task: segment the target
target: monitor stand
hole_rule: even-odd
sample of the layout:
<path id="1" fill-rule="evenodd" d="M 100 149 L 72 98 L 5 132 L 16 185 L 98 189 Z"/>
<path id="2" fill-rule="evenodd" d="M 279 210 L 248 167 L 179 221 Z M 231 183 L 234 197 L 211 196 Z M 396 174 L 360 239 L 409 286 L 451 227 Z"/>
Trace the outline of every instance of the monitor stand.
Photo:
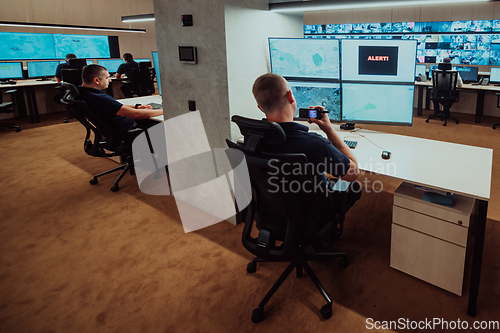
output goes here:
<path id="1" fill-rule="evenodd" d="M 342 124 L 340 125 L 340 129 L 345 130 L 354 130 L 355 128 L 355 123 L 345 123 L 347 124 Z"/>

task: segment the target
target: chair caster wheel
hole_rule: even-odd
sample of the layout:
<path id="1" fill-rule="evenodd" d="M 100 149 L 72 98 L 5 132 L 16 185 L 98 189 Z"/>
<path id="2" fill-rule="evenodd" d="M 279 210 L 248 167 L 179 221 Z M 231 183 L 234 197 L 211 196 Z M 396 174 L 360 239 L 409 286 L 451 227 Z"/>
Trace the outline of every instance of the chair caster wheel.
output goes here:
<path id="1" fill-rule="evenodd" d="M 425 119 L 427 120 L 424 122 L 428 123 L 429 121 L 429 119 Z"/>
<path id="2" fill-rule="evenodd" d="M 256 272 L 256 268 L 257 264 L 256 263 L 252 261 L 247 264 L 247 272 L 251 274 Z"/>
<path id="3" fill-rule="evenodd" d="M 348 267 L 348 262 L 347 258 L 341 258 L 339 261 L 339 267 L 343 268 L 344 269 Z"/>
<path id="4" fill-rule="evenodd" d="M 322 307 L 320 311 L 322 316 L 324 319 L 328 319 L 331 318 L 332 314 L 332 304 L 330 303 L 328 303 Z"/>
<path id="5" fill-rule="evenodd" d="M 491 128 L 496 129 L 496 125 L 492 125 L 494 126 Z"/>
<path id="6" fill-rule="evenodd" d="M 97 184 L 98 183 L 98 179 L 96 178 L 94 178 L 90 180 L 89 183 L 93 185 Z"/>
<path id="7" fill-rule="evenodd" d="M 448 124 L 444 123 L 443 126 L 446 126 Z"/>
<path id="8" fill-rule="evenodd" d="M 68 123 L 68 119 L 64 119 L 63 123 Z"/>
<path id="9" fill-rule="evenodd" d="M 456 124 L 459 124 L 459 121 L 457 119 Z"/>
<path id="10" fill-rule="evenodd" d="M 259 308 L 254 309 L 252 313 L 251 319 L 253 323 L 259 323 L 263 321 L 264 319 L 264 313 L 263 308 L 257 307 Z"/>
<path id="11" fill-rule="evenodd" d="M 21 130 L 21 128 L 17 128 L 16 131 L 16 132 L 20 132 Z"/>
<path id="12" fill-rule="evenodd" d="M 115 185 L 111 187 L 111 191 L 113 192 L 117 192 L 119 190 L 119 186 L 117 185 Z"/>

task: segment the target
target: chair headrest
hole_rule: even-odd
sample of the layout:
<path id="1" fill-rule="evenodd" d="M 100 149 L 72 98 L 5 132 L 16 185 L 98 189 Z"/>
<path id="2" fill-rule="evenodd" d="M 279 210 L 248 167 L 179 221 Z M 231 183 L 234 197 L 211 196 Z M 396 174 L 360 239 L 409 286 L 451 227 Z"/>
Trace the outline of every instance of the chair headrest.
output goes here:
<path id="1" fill-rule="evenodd" d="M 247 118 L 235 115 L 230 119 L 238 125 L 241 133 L 245 138 L 245 148 L 251 151 L 255 151 L 255 149 L 260 142 L 264 142 L 271 145 L 286 143 L 286 135 L 285 133 L 279 124 L 265 120 L 259 120 Z"/>
<path id="2" fill-rule="evenodd" d="M 441 70 L 451 70 L 452 68 L 452 64 L 450 63 L 442 63 L 438 64 L 438 69 Z"/>

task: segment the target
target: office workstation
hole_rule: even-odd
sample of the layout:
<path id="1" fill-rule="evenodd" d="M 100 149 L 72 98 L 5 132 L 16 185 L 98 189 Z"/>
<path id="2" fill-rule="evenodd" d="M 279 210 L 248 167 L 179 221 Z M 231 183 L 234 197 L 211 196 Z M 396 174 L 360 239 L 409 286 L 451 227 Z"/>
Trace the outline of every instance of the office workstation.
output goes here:
<path id="1" fill-rule="evenodd" d="M 339 271 L 336 262 L 322 261 L 310 263 L 334 301 L 332 318 L 324 321 L 316 310 L 324 304 L 308 279 L 289 278 L 265 309 L 269 317 L 258 327 L 250 321 L 250 313 L 282 270 L 272 265 L 260 265 L 255 276 L 244 271 L 251 255 L 240 245 L 242 227 L 223 222 L 196 232 L 184 234 L 173 196 L 150 196 L 140 192 L 134 177 L 126 174 L 117 193 L 110 192 L 109 187 L 116 176 L 101 180 L 95 187 L 88 184 L 89 175 L 114 166 L 114 162 L 86 156 L 82 147 L 85 135 L 82 126 L 74 120 L 62 125 L 65 140 L 56 155 L 44 156 L 44 175 L 22 201 L 32 201 L 9 215 L 5 235 L 14 236 L 4 246 L 19 244 L 7 250 L 6 271 L 2 285 L 18 291 L 6 291 L 6 306 L 0 311 L 10 316 L 3 325 L 23 329 L 68 328 L 70 320 L 73 328 L 83 330 L 91 326 L 105 331 L 111 328 L 155 331 L 157 327 L 171 331 L 190 330 L 247 331 L 306 326 L 316 330 L 363 331 L 368 317 L 381 321 L 403 317 L 418 320 L 434 315 L 449 320 L 475 320 L 466 315 L 470 297 L 472 250 L 467 251 L 462 298 L 420 277 L 414 277 L 391 267 L 391 229 L 393 222 L 394 194 L 403 181 L 455 193 L 466 197 L 489 202 L 476 320 L 496 320 L 495 237 L 499 234 L 496 225 L 497 167 L 493 165 L 493 179 L 487 177 L 496 132 L 487 126 L 489 119 L 485 117 L 476 125 L 465 122 L 444 127 L 438 122 L 426 124 L 424 116 L 414 116 L 409 127 L 356 122 L 356 104 L 352 104 L 351 117 L 356 124 L 356 132 L 344 131 L 336 124 L 334 128 L 342 138 L 358 142 L 353 151 L 371 181 L 381 180 L 385 190 L 378 194 L 366 193 L 347 215 L 344 240 L 335 245 L 350 254 L 350 267 Z M 148 49 L 149 55 L 132 51 L 137 58 L 149 58 L 153 49 L 163 66 L 155 66 L 163 80 L 154 95 L 125 100 L 117 99 L 127 105 L 162 103 L 165 109 L 163 121 L 188 112 L 189 100 L 196 100 L 212 147 L 225 147 L 219 137 L 239 139 L 240 133 L 229 128 L 230 116 L 240 114 L 257 120 L 263 117 L 251 95 L 251 84 L 259 74 L 270 71 L 269 37 L 304 37 L 303 24 L 324 24 L 321 14 L 307 13 L 298 19 L 276 16 L 284 28 L 278 32 L 268 25 L 257 27 L 244 42 L 239 40 L 248 27 L 243 15 L 233 8 L 226 8 L 227 29 L 223 29 L 205 20 L 212 9 L 201 1 L 197 9 L 178 4 L 179 9 L 162 2 L 154 5 L 155 16 L 166 29 L 165 36 L 156 36 L 159 46 Z M 330 110 L 350 101 L 339 98 L 359 95 L 361 82 L 321 82 L 324 89 L 333 89 Z M 419 83 L 404 85 L 398 81 L 384 84 L 398 92 L 398 104 L 412 105 Z M 179 63 L 177 45 L 197 45 L 198 65 Z M 296 97 L 309 104 L 308 95 L 298 92 L 318 90 L 306 81 L 294 80 L 291 86 Z M 32 159 L 41 159 L 42 145 L 27 136 L 28 151 L 22 150 Z M 214 33 L 227 34 L 228 67 L 221 66 L 223 48 Z M 380 173 L 374 163 L 397 163 L 397 173 Z M 31 130 L 35 138 L 59 132 L 57 128 L 41 127 Z M 180 27 L 180 16 L 193 13 L 194 27 Z M 28 215 L 35 216 L 38 209 L 41 226 L 29 231 Z M 391 151 L 391 160 L 382 160 L 382 149 L 372 143 Z M 440 168 L 427 166 L 430 158 L 447 166 Z M 7 190 L 14 200 L 22 197 L 10 186 Z M 12 167 L 25 171 L 22 161 L 13 161 Z M 58 314 L 58 322 L 41 322 L 54 314 Z M 60 254 L 54 259 L 45 253 L 52 249 Z M 2 134 L 2 140 L 23 132 Z M 457 157 L 469 156 L 466 166 Z M 34 302 L 22 304 L 30 293 Z M 35 239 L 39 232 L 46 235 L 46 239 Z M 331 12 L 332 24 L 340 19 Z M 37 319 L 28 314 L 39 309 Z M 218 91 L 225 85 L 231 93 Z M 176 46 L 169 51 L 167 40 Z M 411 21 L 394 16 L 394 21 Z M 40 202 L 39 195 L 45 196 L 45 203 Z M 344 19 L 355 21 L 352 14 Z M 123 319 L 124 310 L 131 313 Z M 5 181 L 14 181 L 10 174 Z M 177 29 L 174 37 L 169 30 Z M 366 81 L 366 86 L 378 84 Z M 434 131 L 446 132 L 437 136 Z M 121 301 L 119 308 L 112 304 Z"/>

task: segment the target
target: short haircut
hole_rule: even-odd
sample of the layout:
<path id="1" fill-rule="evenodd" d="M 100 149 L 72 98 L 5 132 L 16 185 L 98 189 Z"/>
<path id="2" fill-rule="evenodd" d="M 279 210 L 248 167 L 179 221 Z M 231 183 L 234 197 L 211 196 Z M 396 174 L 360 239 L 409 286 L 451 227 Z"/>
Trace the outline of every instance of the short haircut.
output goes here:
<path id="1" fill-rule="evenodd" d="M 97 65 L 93 64 L 91 65 L 85 66 L 82 71 L 82 79 L 83 83 L 87 83 L 88 84 L 93 82 L 93 78 L 98 77 L 98 78 L 102 78 L 103 72 L 108 70 L 106 68 L 100 65 Z"/>
<path id="2" fill-rule="evenodd" d="M 286 80 L 282 77 L 276 74 L 268 73 L 257 78 L 254 83 L 252 88 L 252 92 L 258 104 L 264 113 L 268 114 L 273 112 L 286 104 L 288 99 L 287 94 L 290 88 Z"/>
<path id="3" fill-rule="evenodd" d="M 124 60 L 127 61 L 133 60 L 133 58 L 132 54 L 128 53 L 125 53 L 123 56 Z"/>
<path id="4" fill-rule="evenodd" d="M 70 59 L 76 59 L 77 57 L 75 54 L 69 53 L 67 54 L 65 59 L 69 60 Z"/>

